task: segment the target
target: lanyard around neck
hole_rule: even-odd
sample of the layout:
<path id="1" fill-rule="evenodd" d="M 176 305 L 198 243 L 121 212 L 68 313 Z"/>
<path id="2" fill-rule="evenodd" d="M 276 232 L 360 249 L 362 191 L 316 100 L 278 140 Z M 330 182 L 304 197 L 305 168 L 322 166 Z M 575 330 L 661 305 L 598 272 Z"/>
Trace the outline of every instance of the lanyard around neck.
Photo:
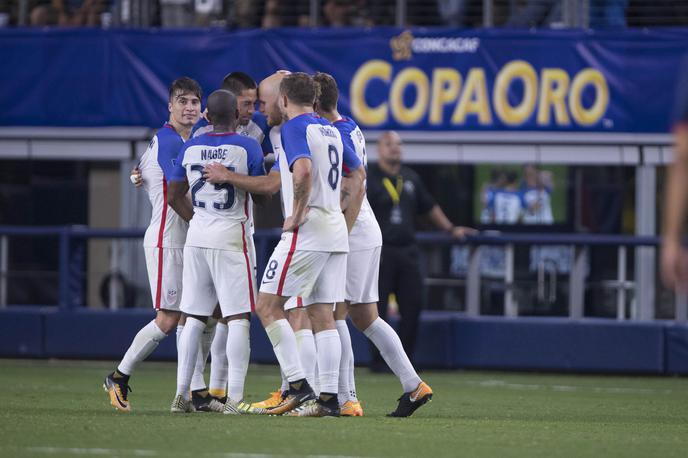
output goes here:
<path id="1" fill-rule="evenodd" d="M 396 178 L 396 188 L 392 183 L 390 179 L 385 176 L 382 181 L 384 186 L 388 193 L 394 205 L 398 205 L 400 201 L 400 197 L 403 189 L 403 179 L 399 174 Z"/>

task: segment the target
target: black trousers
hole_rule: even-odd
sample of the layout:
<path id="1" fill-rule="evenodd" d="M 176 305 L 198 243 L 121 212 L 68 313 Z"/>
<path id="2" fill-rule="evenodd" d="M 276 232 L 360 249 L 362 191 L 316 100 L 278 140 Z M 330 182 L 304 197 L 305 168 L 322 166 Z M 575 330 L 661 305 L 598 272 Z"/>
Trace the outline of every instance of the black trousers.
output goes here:
<path id="1" fill-rule="evenodd" d="M 379 300 L 378 304 L 379 314 L 383 319 L 387 319 L 388 298 L 391 293 L 395 293 L 400 315 L 399 334 L 405 351 L 409 357 L 413 361 L 414 352 L 423 297 L 423 284 L 419 264 L 419 250 L 416 245 L 400 246 L 383 245 L 381 257 L 379 285 Z M 373 365 L 384 364 L 377 350 L 373 346 Z"/>

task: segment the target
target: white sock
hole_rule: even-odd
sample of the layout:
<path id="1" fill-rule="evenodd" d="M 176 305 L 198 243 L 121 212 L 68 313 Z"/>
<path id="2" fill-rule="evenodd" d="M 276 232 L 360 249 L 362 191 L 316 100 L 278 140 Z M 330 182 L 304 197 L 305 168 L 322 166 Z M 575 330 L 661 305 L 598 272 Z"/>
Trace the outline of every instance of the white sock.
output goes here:
<path id="1" fill-rule="evenodd" d="M 354 374 L 355 370 L 354 358 L 352 357 L 350 361 L 349 370 L 349 388 L 350 390 L 349 395 L 349 399 L 353 402 L 359 402 L 356 391 L 355 378 Z"/>
<path id="2" fill-rule="evenodd" d="M 243 400 L 244 386 L 249 364 L 250 354 L 250 322 L 246 319 L 229 321 L 226 348 L 226 352 L 228 363 L 228 398 L 236 402 Z"/>
<path id="3" fill-rule="evenodd" d="M 214 336 L 217 322 L 217 320 L 211 317 L 208 320 L 201 336 L 199 351 L 192 378 L 191 387 L 191 391 L 204 390 L 207 388 L 204 377 L 204 373 L 208 357 Z"/>
<path id="4" fill-rule="evenodd" d="M 341 345 L 338 333 L 336 329 L 317 332 L 315 338 L 317 350 L 317 354 L 319 377 L 319 387 L 321 393 L 338 393 L 338 387 L 339 369 L 341 357 Z"/>
<path id="5" fill-rule="evenodd" d="M 280 367 L 281 380 L 281 384 L 280 391 L 283 393 L 289 390 L 289 383 L 284 373 Z"/>
<path id="6" fill-rule="evenodd" d="M 315 387 L 315 376 L 316 354 L 316 348 L 313 333 L 310 329 L 303 329 L 296 332 L 295 333 L 297 344 L 299 359 L 309 385 L 313 388 Z"/>
<path id="7" fill-rule="evenodd" d="M 265 329 L 267 334 L 273 346 L 273 349 L 279 362 L 280 366 L 289 382 L 297 381 L 305 378 L 305 374 L 301 367 L 297 349 L 296 339 L 293 331 L 289 323 L 286 319 L 279 319 L 269 325 Z"/>
<path id="8" fill-rule="evenodd" d="M 404 392 L 411 392 L 420 384 L 421 380 L 404 351 L 402 344 L 398 336 L 391 326 L 379 317 L 363 332 L 368 337 L 379 350 L 381 355 L 387 364 L 401 382 Z"/>
<path id="9" fill-rule="evenodd" d="M 137 364 L 146 359 L 155 349 L 161 340 L 165 338 L 166 334 L 161 330 L 153 320 L 146 325 L 137 333 L 119 365 L 117 369 L 121 374 L 131 375 Z"/>
<path id="10" fill-rule="evenodd" d="M 228 371 L 227 348 L 228 325 L 226 323 L 218 322 L 216 327 L 215 334 L 211 347 L 211 363 L 209 389 L 212 393 L 221 397 L 226 396 Z"/>
<path id="11" fill-rule="evenodd" d="M 178 352 L 177 385 L 177 390 L 176 395 L 181 395 L 183 398 L 188 400 L 190 396 L 189 390 L 193 373 L 198 357 L 201 336 L 205 327 L 205 323 L 197 319 L 191 317 L 187 317 L 186 323 L 179 339 Z"/>
<path id="12" fill-rule="evenodd" d="M 179 347 L 179 340 L 184 327 L 184 325 L 178 325 L 176 329 L 176 342 L 177 350 Z"/>
<path id="13" fill-rule="evenodd" d="M 336 320 L 335 322 L 339 336 L 341 348 L 341 357 L 339 369 L 338 396 L 341 405 L 350 400 L 351 384 L 350 378 L 351 374 L 350 366 L 353 364 L 353 353 L 350 335 L 346 320 Z"/>

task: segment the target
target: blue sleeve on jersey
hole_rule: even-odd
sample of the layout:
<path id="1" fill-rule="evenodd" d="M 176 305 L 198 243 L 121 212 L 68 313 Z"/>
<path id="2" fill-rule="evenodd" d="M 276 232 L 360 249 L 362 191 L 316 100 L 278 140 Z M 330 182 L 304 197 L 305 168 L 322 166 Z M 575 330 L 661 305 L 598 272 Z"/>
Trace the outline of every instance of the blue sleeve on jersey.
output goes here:
<path id="1" fill-rule="evenodd" d="M 247 156 L 248 174 L 251 176 L 260 176 L 265 175 L 264 161 L 264 157 L 261 150 L 260 145 L 254 140 L 250 138 L 246 138 L 246 147 L 248 158 Z"/>
<path id="2" fill-rule="evenodd" d="M 343 170 L 345 171 L 345 175 L 349 175 L 350 171 L 355 170 L 361 166 L 361 163 L 356 153 L 354 145 L 349 132 L 341 132 L 342 141 L 343 145 Z"/>
<path id="3" fill-rule="evenodd" d="M 282 144 L 290 170 L 291 170 L 295 161 L 300 158 L 306 158 L 311 159 L 311 153 L 308 145 L 306 131 L 307 123 L 301 122 L 298 120 L 294 120 L 286 122 L 281 131 L 281 136 Z"/>
<path id="4" fill-rule="evenodd" d="M 165 178 L 168 181 L 179 181 L 178 175 L 179 171 L 177 167 L 181 167 L 182 179 L 185 178 L 185 172 L 180 162 L 177 164 L 181 149 L 181 156 L 183 159 L 183 144 L 179 138 L 180 137 L 169 135 L 163 135 L 157 134 L 158 143 L 158 163 L 162 170 Z"/>
<path id="5" fill-rule="evenodd" d="M 178 156 L 172 160 L 172 167 L 170 170 L 169 174 L 165 173 L 167 177 L 168 182 L 186 181 L 186 171 L 182 164 L 183 164 L 184 154 L 185 156 L 186 147 L 183 146 L 180 150 Z"/>
<path id="6" fill-rule="evenodd" d="M 201 128 L 208 126 L 209 124 L 207 120 L 201 117 L 197 123 L 193 126 L 191 134 L 191 137 L 193 137 L 196 131 Z"/>

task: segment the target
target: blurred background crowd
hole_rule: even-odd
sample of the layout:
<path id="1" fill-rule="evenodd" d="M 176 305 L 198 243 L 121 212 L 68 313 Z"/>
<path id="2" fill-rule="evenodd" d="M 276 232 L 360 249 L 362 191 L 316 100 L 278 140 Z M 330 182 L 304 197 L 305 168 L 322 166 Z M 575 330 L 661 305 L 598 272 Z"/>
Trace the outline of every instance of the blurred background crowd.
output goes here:
<path id="1" fill-rule="evenodd" d="M 671 0 L 589 0 L 584 2 L 567 0 L 217 0 L 1 0 L 0 5 L 0 27 L 25 26 L 99 27 L 122 26 L 184 27 L 202 26 L 240 28 L 309 27 L 321 26 L 330 27 L 360 26 L 365 27 L 392 25 L 401 26 L 436 26 L 473 27 L 488 26 L 511 27 L 549 27 L 580 26 L 594 28 L 609 28 L 684 25 L 688 24 L 688 2 Z"/>

